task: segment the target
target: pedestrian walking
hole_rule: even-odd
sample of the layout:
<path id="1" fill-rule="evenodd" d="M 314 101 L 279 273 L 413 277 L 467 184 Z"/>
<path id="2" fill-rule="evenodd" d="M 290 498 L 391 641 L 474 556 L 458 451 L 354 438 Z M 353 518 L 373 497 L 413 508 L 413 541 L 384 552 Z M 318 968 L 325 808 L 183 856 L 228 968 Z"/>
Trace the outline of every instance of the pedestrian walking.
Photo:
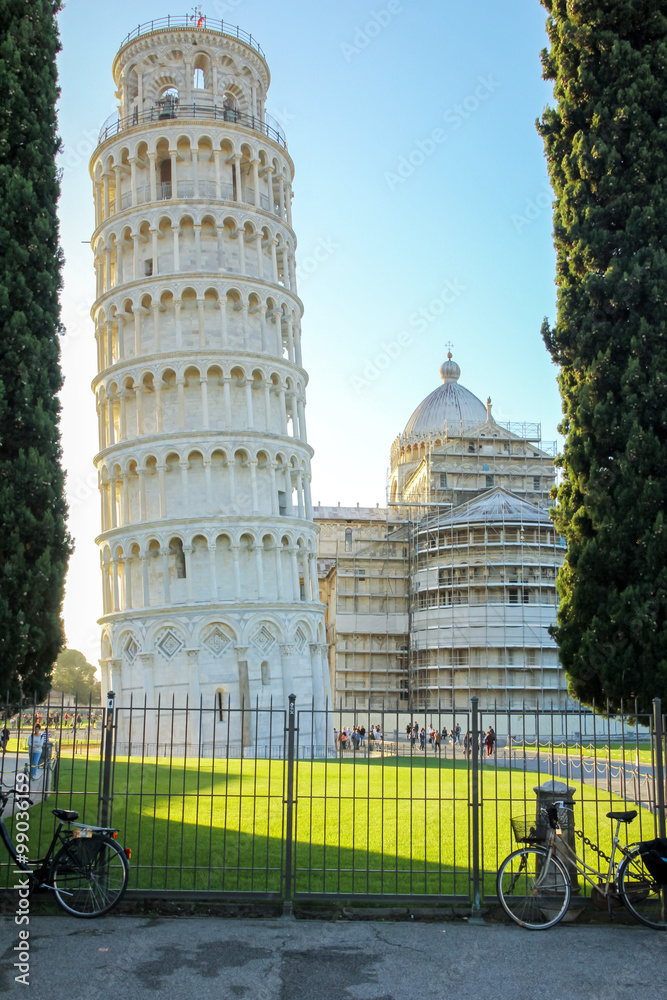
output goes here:
<path id="1" fill-rule="evenodd" d="M 29 756 L 29 763 L 31 767 L 31 779 L 37 778 L 37 769 L 44 743 L 44 735 L 41 731 L 41 727 L 39 723 L 35 723 L 32 733 L 27 740 Z"/>

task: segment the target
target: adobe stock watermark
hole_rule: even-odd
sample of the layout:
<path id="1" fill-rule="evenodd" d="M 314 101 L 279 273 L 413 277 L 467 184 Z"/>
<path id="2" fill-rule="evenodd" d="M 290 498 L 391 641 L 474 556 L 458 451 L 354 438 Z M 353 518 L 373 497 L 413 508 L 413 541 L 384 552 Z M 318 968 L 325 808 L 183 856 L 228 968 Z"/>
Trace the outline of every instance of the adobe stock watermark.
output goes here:
<path id="1" fill-rule="evenodd" d="M 57 165 L 62 172 L 62 176 L 74 172 L 83 164 L 87 165 L 92 154 L 98 145 L 99 130 L 89 129 L 83 132 L 75 144 L 65 144 L 62 153 L 58 156 Z"/>
<path id="2" fill-rule="evenodd" d="M 393 339 L 388 342 L 381 342 L 379 351 L 371 357 L 365 359 L 361 375 L 352 375 L 350 380 L 355 391 L 359 392 L 373 383 L 400 357 L 404 350 L 413 344 L 413 331 L 422 332 L 432 323 L 441 316 L 447 307 L 454 303 L 467 288 L 457 279 L 446 280 L 439 294 L 409 316 L 408 325 L 412 330 L 403 330 Z"/>
<path id="3" fill-rule="evenodd" d="M 232 14 L 243 4 L 244 0 L 225 0 L 225 3 L 221 0 L 217 0 L 213 5 L 214 12 L 223 20 L 231 14 Z"/>
<path id="4" fill-rule="evenodd" d="M 277 109 L 272 107 L 267 109 L 267 113 L 274 118 L 282 129 L 286 130 L 289 125 L 297 116 L 286 109 L 287 108 Z"/>
<path id="5" fill-rule="evenodd" d="M 423 165 L 447 140 L 450 133 L 458 130 L 501 85 L 492 75 L 480 76 L 476 87 L 471 94 L 444 111 L 442 117 L 448 128 L 436 127 L 423 139 L 415 141 L 414 147 L 407 155 L 399 158 L 395 172 L 385 171 L 384 178 L 392 192 L 414 174 L 416 169 Z"/>
<path id="6" fill-rule="evenodd" d="M 92 471 L 85 478 L 79 477 L 74 484 L 67 481 L 66 499 L 69 509 L 86 505 L 90 500 L 99 498 L 99 493 L 98 476 L 97 472 Z"/>
<path id="7" fill-rule="evenodd" d="M 299 261 L 296 266 L 296 274 L 297 280 L 300 284 L 318 270 L 322 263 L 330 259 L 334 252 L 340 248 L 340 244 L 336 243 L 330 236 L 326 238 L 319 238 L 316 246 L 310 255 Z"/>
<path id="8" fill-rule="evenodd" d="M 552 207 L 554 195 L 552 190 L 549 186 L 545 185 L 535 197 L 531 199 L 525 199 L 525 202 L 522 213 L 513 213 L 511 216 L 511 221 L 515 229 L 518 233 L 522 232 L 525 227 L 529 226 L 547 209 Z"/>
<path id="9" fill-rule="evenodd" d="M 13 950 L 18 961 L 14 961 L 13 966 L 19 973 L 14 977 L 15 982 L 30 986 L 30 933 L 28 929 L 30 921 L 30 879 L 20 868 L 15 868 L 13 874 L 19 877 L 13 885 L 17 892 L 17 903 L 14 919 L 16 925 L 20 927 L 18 934 L 18 941 Z M 30 826 L 29 803 L 27 799 L 29 788 L 29 780 L 27 775 L 19 771 L 15 777 L 15 786 L 16 792 L 14 818 L 14 838 L 18 855 L 22 861 L 27 861 L 29 854 L 29 832 Z"/>
<path id="10" fill-rule="evenodd" d="M 378 10 L 372 9 L 368 20 L 362 25 L 355 26 L 352 42 L 341 42 L 340 48 L 345 60 L 349 64 L 355 56 L 359 54 L 369 46 L 372 40 L 378 36 L 394 19 L 397 15 L 402 13 L 404 9 L 402 0 L 390 0 L 386 5 Z"/>
<path id="11" fill-rule="evenodd" d="M 90 314 L 91 304 L 80 300 L 75 306 L 68 305 L 63 310 L 68 317 L 77 314 L 75 319 L 63 318 L 63 324 L 64 332 L 60 338 L 61 354 L 65 354 L 73 343 L 77 341 L 79 337 L 89 335 L 94 338 L 94 324 Z"/>

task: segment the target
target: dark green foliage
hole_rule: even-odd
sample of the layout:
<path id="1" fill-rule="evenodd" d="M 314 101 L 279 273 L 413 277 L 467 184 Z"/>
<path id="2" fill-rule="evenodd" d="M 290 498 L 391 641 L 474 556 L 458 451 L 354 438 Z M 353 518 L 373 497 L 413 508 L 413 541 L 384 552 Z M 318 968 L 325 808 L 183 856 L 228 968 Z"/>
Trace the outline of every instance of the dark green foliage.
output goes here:
<path id="1" fill-rule="evenodd" d="M 59 404 L 56 395 L 61 385 L 58 336 L 60 331 L 59 302 L 61 258 L 56 210 L 59 189 L 54 158 L 59 147 L 55 107 L 58 92 L 55 60 L 59 45 L 55 18 L 61 0 L 0 0 L 0 694 L 9 690 L 10 699 L 41 697 L 50 689 L 49 675 L 64 640 L 60 612 L 70 541 L 65 528 L 66 510 L 58 428 Z"/>
<path id="2" fill-rule="evenodd" d="M 564 417 L 561 429 L 567 438 L 562 459 L 563 481 L 558 490 L 556 525 L 568 541 L 567 559 L 559 577 L 560 608 L 555 632 L 572 693 L 586 703 L 609 701 L 615 711 L 623 700 L 631 711 L 635 697 L 645 711 L 657 695 L 667 704 L 667 530 L 664 523 L 667 494 L 667 4 L 653 0 L 544 0 L 551 50 L 543 53 L 545 77 L 555 82 L 556 109 L 547 109 L 538 127 L 544 141 L 555 196 L 554 235 L 557 257 L 558 319 L 553 329 L 545 322 L 542 336 L 559 366 Z"/>
<path id="3" fill-rule="evenodd" d="M 79 651 L 70 649 L 63 649 L 58 656 L 51 680 L 51 686 L 52 690 L 62 694 L 75 696 L 80 704 L 88 703 L 90 698 L 94 704 L 99 704 L 101 687 L 100 682 L 96 680 L 94 668 Z"/>

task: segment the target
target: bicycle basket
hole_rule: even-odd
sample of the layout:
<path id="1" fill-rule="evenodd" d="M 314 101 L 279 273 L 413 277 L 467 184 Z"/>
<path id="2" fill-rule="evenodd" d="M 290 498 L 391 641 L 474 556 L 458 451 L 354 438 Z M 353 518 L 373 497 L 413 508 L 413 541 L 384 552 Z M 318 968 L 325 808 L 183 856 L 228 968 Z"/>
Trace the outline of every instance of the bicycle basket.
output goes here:
<path id="1" fill-rule="evenodd" d="M 657 839 L 650 841 L 641 843 L 639 852 L 646 868 L 655 881 L 660 885 L 667 885 L 667 840 Z"/>
<path id="2" fill-rule="evenodd" d="M 519 816 L 511 818 L 511 823 L 514 836 L 518 843 L 540 843 L 546 841 L 548 834 L 548 824 L 545 818 L 538 820 L 534 817 L 526 816 Z"/>

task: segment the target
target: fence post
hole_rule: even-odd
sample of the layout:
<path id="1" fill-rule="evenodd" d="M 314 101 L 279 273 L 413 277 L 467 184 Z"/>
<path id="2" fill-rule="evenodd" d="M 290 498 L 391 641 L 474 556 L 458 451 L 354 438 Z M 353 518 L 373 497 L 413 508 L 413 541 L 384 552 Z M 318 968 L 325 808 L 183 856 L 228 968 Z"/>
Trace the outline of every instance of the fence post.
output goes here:
<path id="1" fill-rule="evenodd" d="M 664 839 L 666 835 L 665 790 L 663 755 L 664 751 L 661 705 L 661 699 L 653 698 L 653 726 L 655 738 L 656 788 L 656 808 L 658 819 L 658 836 Z"/>
<path id="2" fill-rule="evenodd" d="M 287 758 L 286 791 L 284 806 L 286 811 L 285 820 L 285 888 L 283 914 L 291 917 L 293 908 L 293 875 L 292 871 L 293 849 L 293 821 L 294 799 L 295 742 L 296 725 L 295 712 L 296 695 L 290 693 L 288 704 L 287 735 Z"/>
<path id="3" fill-rule="evenodd" d="M 113 762 L 112 758 L 115 705 L 115 695 L 114 691 L 108 691 L 106 715 L 104 722 L 104 733 L 102 743 L 102 789 L 99 807 L 99 822 L 101 826 L 108 826 L 110 822 L 112 797 L 111 792 L 111 775 Z"/>
<path id="4" fill-rule="evenodd" d="M 480 752 L 479 737 L 478 698 L 474 695 L 471 700 L 472 708 L 472 764 L 471 787 L 471 799 L 470 806 L 472 810 L 471 822 L 472 832 L 472 862 L 473 902 L 471 916 L 468 921 L 469 924 L 483 924 L 480 901 L 480 863 L 479 812 L 480 807 L 479 792 L 479 756 Z"/>

